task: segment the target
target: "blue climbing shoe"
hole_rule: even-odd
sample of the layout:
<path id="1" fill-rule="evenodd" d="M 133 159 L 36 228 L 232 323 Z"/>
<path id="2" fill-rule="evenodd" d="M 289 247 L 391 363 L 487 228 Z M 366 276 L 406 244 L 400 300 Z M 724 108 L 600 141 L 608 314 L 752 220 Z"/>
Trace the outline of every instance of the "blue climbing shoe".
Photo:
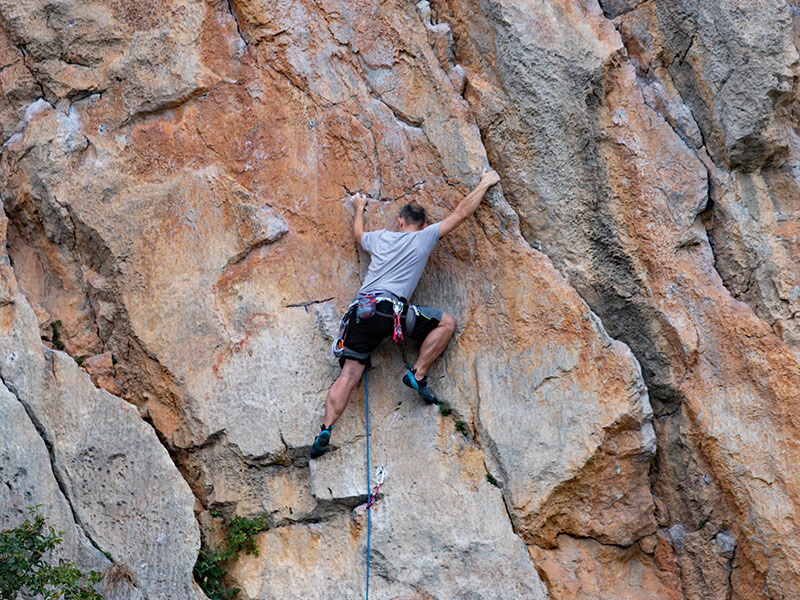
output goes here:
<path id="1" fill-rule="evenodd" d="M 323 425 L 321 432 L 316 437 L 310 451 L 310 458 L 315 459 L 323 455 L 327 451 L 330 438 L 330 427 L 326 428 Z"/>
<path id="2" fill-rule="evenodd" d="M 403 383 L 407 386 L 415 390 L 426 403 L 431 404 L 438 404 L 439 402 L 437 398 L 428 385 L 427 380 L 427 376 L 421 380 L 417 380 L 414 374 L 413 370 L 409 370 L 403 377 Z"/>

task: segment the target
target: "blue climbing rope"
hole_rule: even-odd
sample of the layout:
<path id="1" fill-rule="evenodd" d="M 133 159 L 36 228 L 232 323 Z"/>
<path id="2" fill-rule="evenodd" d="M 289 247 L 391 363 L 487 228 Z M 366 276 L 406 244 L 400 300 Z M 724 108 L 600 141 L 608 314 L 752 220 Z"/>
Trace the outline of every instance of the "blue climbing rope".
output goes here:
<path id="1" fill-rule="evenodd" d="M 370 500 L 371 493 L 370 472 L 369 435 L 369 406 L 368 383 L 368 370 L 365 370 L 365 401 L 366 423 L 366 460 L 367 482 L 367 494 L 368 500 L 367 509 L 367 544 L 366 567 L 366 600 L 369 600 L 369 581 L 370 551 L 371 519 L 370 520 L 371 507 Z"/>

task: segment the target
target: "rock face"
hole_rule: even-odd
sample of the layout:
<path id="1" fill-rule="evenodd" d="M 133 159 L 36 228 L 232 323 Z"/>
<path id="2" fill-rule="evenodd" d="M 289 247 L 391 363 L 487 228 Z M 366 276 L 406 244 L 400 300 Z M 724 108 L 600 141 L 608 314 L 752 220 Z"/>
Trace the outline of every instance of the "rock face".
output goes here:
<path id="1" fill-rule="evenodd" d="M 6 287 L 3 301 L 0 344 L 0 377 L 2 381 L 3 439 L 2 474 L 8 490 L 3 496 L 4 525 L 19 525 L 27 508 L 41 505 L 52 525 L 68 532 L 58 553 L 76 560 L 77 566 L 102 572 L 112 564 L 123 566 L 131 575 L 131 597 L 166 598 L 195 598 L 192 570 L 199 545 L 199 533 L 193 512 L 193 496 L 151 428 L 142 421 L 134 407 L 94 386 L 69 355 L 42 347 L 35 315 L 17 287 L 5 254 L 2 259 Z"/>
<path id="2" fill-rule="evenodd" d="M 199 546 L 198 518 L 268 515 L 272 529 L 257 536 L 260 552 L 230 565 L 229 581 L 247 598 L 363 598 L 368 558 L 372 594 L 386 599 L 624 598 L 761 599 L 800 597 L 798 406 L 800 329 L 797 187 L 795 9 L 785 3 L 529 0 L 385 2 L 212 0 L 141 3 L 0 1 L 0 119 L 3 228 L 0 268 L 0 429 L 0 502 L 3 527 L 19 523 L 27 505 L 41 503 L 66 536 L 61 552 L 86 568 L 131 570 L 130 598 L 202 598 L 190 576 Z M 447 309 L 459 322 L 454 341 L 431 372 L 432 386 L 453 413 L 425 406 L 400 383 L 404 358 L 388 342 L 377 352 L 369 380 L 371 462 L 388 470 L 373 516 L 367 557 L 364 386 L 360 385 L 333 434 L 333 451 L 310 464 L 306 457 L 337 367 L 327 352 L 340 315 L 367 269 L 368 257 L 352 241 L 348 194 L 360 189 L 375 198 L 367 213 L 367 228 L 390 227 L 400 205 L 417 198 L 437 221 L 447 215 L 490 164 L 503 178 L 472 219 L 438 244 L 414 300 Z"/>

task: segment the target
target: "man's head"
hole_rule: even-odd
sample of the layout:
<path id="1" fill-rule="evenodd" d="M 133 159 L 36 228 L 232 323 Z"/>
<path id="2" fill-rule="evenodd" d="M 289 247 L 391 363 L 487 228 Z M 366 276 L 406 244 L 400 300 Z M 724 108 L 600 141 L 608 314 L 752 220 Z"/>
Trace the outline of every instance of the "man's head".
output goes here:
<path id="1" fill-rule="evenodd" d="M 416 203 L 409 203 L 401 208 L 398 217 L 398 228 L 402 230 L 418 230 L 425 227 L 427 215 L 425 209 Z"/>

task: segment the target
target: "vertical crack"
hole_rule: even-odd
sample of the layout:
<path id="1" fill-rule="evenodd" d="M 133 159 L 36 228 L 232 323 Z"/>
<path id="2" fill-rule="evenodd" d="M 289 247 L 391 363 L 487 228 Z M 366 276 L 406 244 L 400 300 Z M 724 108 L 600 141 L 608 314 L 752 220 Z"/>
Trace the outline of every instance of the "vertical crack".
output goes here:
<path id="1" fill-rule="evenodd" d="M 67 487 L 56 465 L 57 462 L 53 445 L 48 437 L 46 429 L 35 413 L 32 407 L 26 402 L 22 398 L 15 386 L 6 380 L 0 371 L 0 381 L 3 385 L 16 399 L 20 403 L 44 444 L 48 453 L 52 473 L 61 493 L 70 509 L 73 520 L 95 549 L 106 556 L 113 563 L 113 559 L 109 558 L 110 554 L 104 551 L 89 533 L 88 528 L 79 516 L 67 491 Z"/>
<path id="2" fill-rule="evenodd" d="M 226 0 L 229 13 L 230 13 L 236 25 L 237 33 L 243 44 L 247 47 L 247 41 L 241 30 L 239 19 L 234 9 L 233 4 L 233 0 Z"/>

